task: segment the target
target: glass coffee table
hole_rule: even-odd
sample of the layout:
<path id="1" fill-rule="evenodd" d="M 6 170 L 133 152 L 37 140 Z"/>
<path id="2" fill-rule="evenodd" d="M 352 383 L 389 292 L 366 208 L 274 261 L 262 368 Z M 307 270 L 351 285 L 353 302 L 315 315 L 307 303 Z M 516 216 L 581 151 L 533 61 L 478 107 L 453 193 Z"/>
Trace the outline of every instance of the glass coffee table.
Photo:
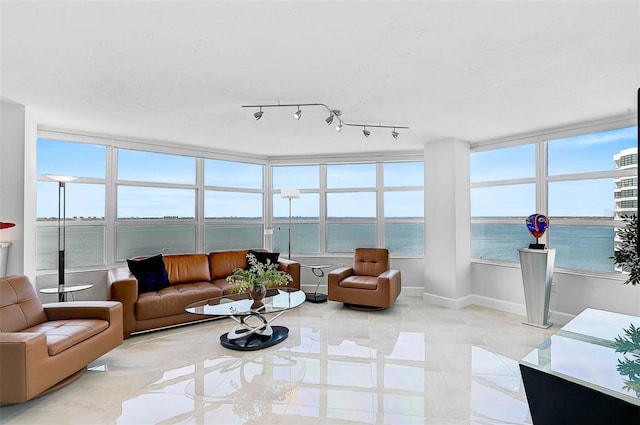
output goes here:
<path id="1" fill-rule="evenodd" d="M 272 326 L 271 323 L 286 311 L 295 308 L 305 302 L 306 298 L 305 293 L 297 288 L 282 287 L 268 290 L 265 298 L 261 301 L 255 301 L 251 299 L 248 293 L 232 294 L 201 301 L 189 305 L 185 308 L 188 313 L 212 316 L 227 316 L 237 322 L 236 326 L 228 332 L 220 336 L 220 341 L 223 346 L 230 349 L 242 351 L 251 351 L 266 348 L 277 344 L 283 341 L 288 337 L 289 329 L 283 326 Z"/>

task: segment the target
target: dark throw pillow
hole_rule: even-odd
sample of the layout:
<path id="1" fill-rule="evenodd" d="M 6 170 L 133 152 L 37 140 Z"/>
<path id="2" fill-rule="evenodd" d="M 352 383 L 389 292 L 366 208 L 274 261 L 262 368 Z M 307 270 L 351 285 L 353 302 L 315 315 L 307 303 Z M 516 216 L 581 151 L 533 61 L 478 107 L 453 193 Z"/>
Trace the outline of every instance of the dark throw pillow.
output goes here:
<path id="1" fill-rule="evenodd" d="M 162 255 L 160 254 L 141 260 L 127 260 L 129 269 L 138 281 L 138 293 L 141 293 L 160 290 L 161 289 L 170 286 L 170 283 Z"/>
<path id="2" fill-rule="evenodd" d="M 279 254 L 281 253 L 275 252 L 268 252 L 249 250 L 248 253 L 252 254 L 256 257 L 257 261 L 263 264 L 267 264 L 267 260 L 268 261 L 272 264 L 277 264 L 278 262 Z"/>

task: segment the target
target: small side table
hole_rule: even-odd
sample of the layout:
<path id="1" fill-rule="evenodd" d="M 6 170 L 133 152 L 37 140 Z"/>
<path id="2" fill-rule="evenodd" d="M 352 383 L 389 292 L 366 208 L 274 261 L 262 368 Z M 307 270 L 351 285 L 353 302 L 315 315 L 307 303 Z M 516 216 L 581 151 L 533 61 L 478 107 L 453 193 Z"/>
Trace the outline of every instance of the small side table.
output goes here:
<path id="1" fill-rule="evenodd" d="M 306 293 L 306 301 L 314 303 L 322 303 L 327 301 L 327 294 L 317 293 L 320 282 L 325 275 L 324 270 L 333 266 L 330 264 L 322 264 L 302 265 L 301 263 L 301 267 L 309 268 L 312 272 L 318 279 L 314 293 Z"/>
<path id="2" fill-rule="evenodd" d="M 73 292 L 76 292 L 92 288 L 95 285 L 91 283 L 90 284 L 74 285 L 66 285 L 60 290 L 58 287 L 42 288 L 38 292 L 45 294 L 62 294 L 62 301 L 67 301 L 66 295 L 70 293 L 73 300 Z"/>

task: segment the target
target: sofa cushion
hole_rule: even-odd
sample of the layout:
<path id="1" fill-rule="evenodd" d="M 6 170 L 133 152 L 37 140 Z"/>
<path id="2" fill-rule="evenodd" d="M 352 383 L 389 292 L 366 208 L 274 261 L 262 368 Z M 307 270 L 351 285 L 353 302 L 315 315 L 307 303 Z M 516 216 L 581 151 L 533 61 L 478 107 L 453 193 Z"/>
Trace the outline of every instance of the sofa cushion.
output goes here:
<path id="1" fill-rule="evenodd" d="M 164 261 L 171 285 L 198 282 L 207 281 L 211 281 L 208 256 L 205 254 L 173 254 L 164 256 Z"/>
<path id="2" fill-rule="evenodd" d="M 47 341 L 48 355 L 54 356 L 77 344 L 78 344 L 107 329 L 109 325 L 109 321 L 97 319 L 70 319 L 66 320 L 49 321 L 23 330 L 23 332 L 45 334 Z"/>
<path id="3" fill-rule="evenodd" d="M 127 263 L 131 272 L 135 276 L 138 281 L 138 292 L 143 293 L 151 291 L 156 291 L 170 285 L 166 268 L 161 254 L 140 260 L 128 259 Z"/>
<path id="4" fill-rule="evenodd" d="M 214 251 L 209 253 L 209 262 L 211 273 L 211 280 L 214 280 L 224 278 L 233 274 L 233 271 L 237 268 L 245 269 L 248 263 L 246 258 L 247 250 L 238 250 L 236 251 Z"/>
<path id="5" fill-rule="evenodd" d="M 278 264 L 279 252 L 271 252 L 261 251 L 249 250 L 247 254 L 253 254 L 258 262 L 265 264 L 269 262 L 272 264 Z"/>
<path id="6" fill-rule="evenodd" d="M 137 320 L 146 320 L 184 314 L 187 305 L 203 300 L 222 296 L 222 290 L 209 282 L 195 282 L 193 283 L 172 285 L 159 291 L 145 293 L 140 295 L 135 307 Z"/>

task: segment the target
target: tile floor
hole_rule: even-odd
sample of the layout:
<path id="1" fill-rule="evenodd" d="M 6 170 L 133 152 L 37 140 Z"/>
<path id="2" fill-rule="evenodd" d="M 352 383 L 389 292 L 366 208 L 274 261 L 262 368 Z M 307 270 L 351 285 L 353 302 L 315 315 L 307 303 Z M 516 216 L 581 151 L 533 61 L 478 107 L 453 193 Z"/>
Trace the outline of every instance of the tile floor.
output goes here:
<path id="1" fill-rule="evenodd" d="M 337 303 L 305 304 L 282 315 L 276 323 L 290 328 L 289 338 L 277 346 L 254 352 L 231 351 L 221 346 L 218 338 L 235 324 L 228 319 L 187 326 L 135 336 L 125 341 L 123 345 L 97 360 L 78 381 L 54 393 L 26 403 L 0 408 L 0 422 L 4 424 L 284 424 L 474 424 L 532 424 L 517 361 L 558 330 L 557 326 L 544 330 L 520 324 L 525 317 L 474 306 L 459 310 L 450 310 L 425 304 L 420 298 L 402 296 L 390 310 L 375 312 L 352 311 Z"/>

